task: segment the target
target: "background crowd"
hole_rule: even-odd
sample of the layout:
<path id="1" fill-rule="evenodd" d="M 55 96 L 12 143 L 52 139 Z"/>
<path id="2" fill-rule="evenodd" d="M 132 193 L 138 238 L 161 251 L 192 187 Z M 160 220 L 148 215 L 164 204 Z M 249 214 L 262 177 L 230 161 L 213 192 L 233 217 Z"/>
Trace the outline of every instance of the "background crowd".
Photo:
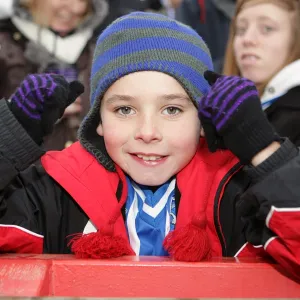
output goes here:
<path id="1" fill-rule="evenodd" d="M 114 19 L 133 11 L 154 11 L 166 14 L 190 26 L 200 34 L 210 49 L 216 72 L 228 75 L 239 75 L 254 81 L 259 91 L 263 108 L 269 120 L 280 135 L 289 137 L 296 145 L 300 145 L 300 105 L 298 100 L 300 93 L 300 41 L 295 37 L 300 35 L 300 20 L 299 1 L 293 0 L 170 0 L 7 0 L 0 3 L 0 98 L 9 98 L 28 73 L 55 73 L 63 75 L 70 81 L 78 78 L 85 86 L 85 93 L 67 108 L 63 116 L 57 123 L 54 131 L 45 141 L 45 149 L 62 149 L 76 141 L 78 128 L 89 108 L 89 75 L 96 38 Z"/>

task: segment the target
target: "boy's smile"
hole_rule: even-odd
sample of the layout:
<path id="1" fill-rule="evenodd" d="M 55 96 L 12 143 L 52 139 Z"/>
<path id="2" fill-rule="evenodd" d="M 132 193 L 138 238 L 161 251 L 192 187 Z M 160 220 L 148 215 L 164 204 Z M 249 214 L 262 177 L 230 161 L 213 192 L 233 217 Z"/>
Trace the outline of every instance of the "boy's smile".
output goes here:
<path id="1" fill-rule="evenodd" d="M 167 156 L 163 156 L 156 154 L 145 154 L 141 153 L 137 154 L 131 153 L 132 157 L 138 162 L 146 166 L 156 166 L 165 162 L 167 158 Z"/>
<path id="2" fill-rule="evenodd" d="M 108 89 L 101 101 L 101 118 L 102 122 L 97 129 L 97 133 L 104 137 L 106 149 L 111 158 L 137 183 L 150 186 L 161 185 L 186 166 L 195 154 L 199 140 L 200 130 L 200 124 L 196 108 L 183 88 L 173 77 L 163 73 L 152 71 L 145 71 L 129 74 L 119 79 Z"/>

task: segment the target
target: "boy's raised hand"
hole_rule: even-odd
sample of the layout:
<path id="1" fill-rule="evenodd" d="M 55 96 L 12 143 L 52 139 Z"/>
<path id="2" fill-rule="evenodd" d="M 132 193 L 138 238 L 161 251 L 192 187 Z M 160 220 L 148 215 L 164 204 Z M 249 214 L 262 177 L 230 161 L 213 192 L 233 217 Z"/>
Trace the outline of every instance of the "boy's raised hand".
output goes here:
<path id="1" fill-rule="evenodd" d="M 52 74 L 33 74 L 27 76 L 12 96 L 8 106 L 19 122 L 35 142 L 39 145 L 42 143 L 44 137 L 52 132 L 54 125 L 59 118 L 61 118 L 67 106 L 69 106 L 79 96 L 84 92 L 84 87 L 80 82 L 76 81 L 69 83 L 65 80 L 63 76 Z"/>
<path id="2" fill-rule="evenodd" d="M 211 90 L 199 101 L 199 115 L 205 134 L 210 151 L 214 152 L 218 149 L 229 149 L 239 158 L 242 163 L 248 164 L 255 155 L 268 146 L 274 141 L 278 140 L 278 136 L 267 119 L 262 109 L 260 100 L 257 89 L 252 81 L 236 76 L 227 76 L 219 75 L 211 71 L 205 71 L 204 76 L 211 86 Z"/>

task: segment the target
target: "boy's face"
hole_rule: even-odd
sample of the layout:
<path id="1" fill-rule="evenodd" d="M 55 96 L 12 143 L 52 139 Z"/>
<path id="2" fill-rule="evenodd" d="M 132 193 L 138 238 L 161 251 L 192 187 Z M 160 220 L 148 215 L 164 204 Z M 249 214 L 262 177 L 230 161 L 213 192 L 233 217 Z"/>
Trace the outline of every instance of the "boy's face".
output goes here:
<path id="1" fill-rule="evenodd" d="M 119 79 L 105 93 L 101 103 L 101 116 L 102 122 L 97 129 L 97 133 L 104 137 L 107 152 L 115 163 L 119 165 L 134 181 L 140 184 L 151 186 L 161 185 L 187 165 L 194 155 L 197 149 L 200 133 L 200 125 L 197 110 L 185 91 L 179 83 L 172 77 L 163 73 L 151 71 L 131 73 Z"/>

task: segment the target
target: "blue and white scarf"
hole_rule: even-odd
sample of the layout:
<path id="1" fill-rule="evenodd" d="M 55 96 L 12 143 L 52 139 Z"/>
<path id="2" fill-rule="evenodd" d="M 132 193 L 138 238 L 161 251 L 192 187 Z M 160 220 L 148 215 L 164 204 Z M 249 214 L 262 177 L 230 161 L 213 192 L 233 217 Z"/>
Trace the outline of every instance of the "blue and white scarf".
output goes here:
<path id="1" fill-rule="evenodd" d="M 136 255 L 144 255 L 165 256 L 169 254 L 164 250 L 162 245 L 165 237 L 170 231 L 174 230 L 176 219 L 175 194 L 175 184 L 176 180 L 174 179 L 160 186 L 154 193 L 148 188 L 137 184 L 127 177 L 128 191 L 128 196 L 125 208 L 126 221 L 125 223 L 129 238 L 130 244 Z"/>

